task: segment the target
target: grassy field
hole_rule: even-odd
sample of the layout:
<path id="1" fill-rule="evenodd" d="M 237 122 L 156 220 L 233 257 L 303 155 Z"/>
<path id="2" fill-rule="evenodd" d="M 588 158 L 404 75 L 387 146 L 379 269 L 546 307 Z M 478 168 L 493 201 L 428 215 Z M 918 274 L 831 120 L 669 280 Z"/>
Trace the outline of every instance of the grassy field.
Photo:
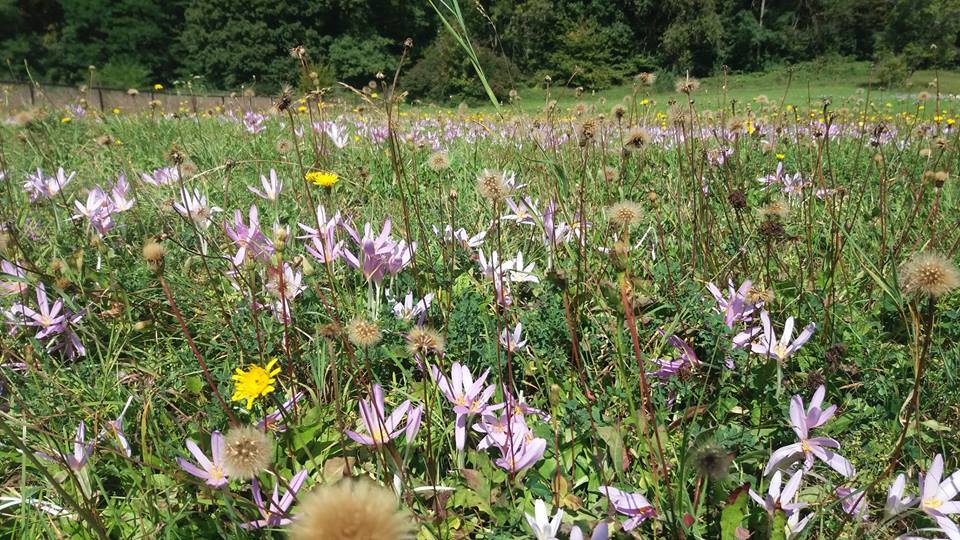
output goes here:
<path id="1" fill-rule="evenodd" d="M 958 138 L 948 97 L 917 99 L 933 74 L 915 73 L 910 91 L 869 93 L 877 111 L 855 112 L 869 68 L 857 63 L 842 73 L 797 70 L 788 89 L 783 74 L 731 77 L 729 94 L 741 102 L 735 113 L 719 99 L 718 78 L 683 94 L 621 88 L 595 95 L 523 93 L 520 108 L 437 110 L 375 99 L 343 106 L 291 95 L 278 110 L 99 116 L 91 111 L 14 113 L 0 128 L 0 314 L 0 531 L 12 538 L 569 538 L 826 538 L 957 537 L 949 475 L 960 466 L 958 271 Z M 959 91 L 960 76 L 941 74 L 941 96 Z"/>

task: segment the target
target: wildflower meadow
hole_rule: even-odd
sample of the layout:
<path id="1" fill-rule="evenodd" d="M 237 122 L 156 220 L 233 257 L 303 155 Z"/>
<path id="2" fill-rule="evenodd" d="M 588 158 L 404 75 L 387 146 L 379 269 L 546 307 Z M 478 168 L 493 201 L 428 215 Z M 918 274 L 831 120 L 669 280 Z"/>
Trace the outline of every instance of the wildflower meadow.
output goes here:
<path id="1" fill-rule="evenodd" d="M 737 100 L 700 100 L 707 88 L 690 76 L 677 76 L 671 92 L 654 94 L 654 73 L 642 73 L 616 100 L 548 85 L 541 95 L 473 108 L 417 106 L 402 91 L 400 70 L 376 77 L 364 88 L 284 88 L 269 109 L 250 109 L 240 97 L 208 110 L 190 106 L 130 113 L 94 110 L 81 91 L 74 107 L 2 112 L 0 145 L 0 531 L 8 538 L 577 539 L 637 538 L 702 539 L 960 539 L 960 367 L 958 163 L 960 100 L 937 87 L 893 98 L 853 92 L 835 99 L 770 95 Z M 310 81 L 305 50 L 293 49 Z"/>

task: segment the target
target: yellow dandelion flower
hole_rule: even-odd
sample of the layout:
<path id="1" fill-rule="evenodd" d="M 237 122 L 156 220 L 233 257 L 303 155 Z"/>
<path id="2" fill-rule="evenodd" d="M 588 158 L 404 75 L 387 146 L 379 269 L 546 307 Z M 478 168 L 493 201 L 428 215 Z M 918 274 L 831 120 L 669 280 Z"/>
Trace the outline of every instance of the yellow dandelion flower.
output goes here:
<path id="1" fill-rule="evenodd" d="M 121 109 L 119 108 L 114 108 L 113 107 L 112 112 L 114 115 L 118 115 L 121 113 Z"/>
<path id="2" fill-rule="evenodd" d="M 651 102 L 650 101 L 648 98 L 645 98 L 640 101 L 640 105 L 646 106 L 647 105 Z"/>
<path id="3" fill-rule="evenodd" d="M 65 124 L 68 123 L 69 123 L 73 120 L 72 119 L 71 117 L 63 117 L 62 119 L 61 117 L 61 122 Z"/>
<path id="4" fill-rule="evenodd" d="M 156 91 L 163 90 L 164 86 L 161 84 L 158 83 L 153 86 L 154 90 L 158 90 Z"/>
<path id="5" fill-rule="evenodd" d="M 331 188 L 334 184 L 338 182 L 339 178 L 336 173 L 325 171 L 311 171 L 305 174 L 306 180 L 320 187 Z"/>
<path id="6" fill-rule="evenodd" d="M 306 112 L 307 110 L 306 106 L 300 105 L 302 106 L 298 106 L 297 110 L 300 112 Z"/>
<path id="7" fill-rule="evenodd" d="M 776 156 L 777 159 L 781 161 L 785 159 L 785 154 L 781 153 L 777 153 Z"/>
<path id="8" fill-rule="evenodd" d="M 280 371 L 279 367 L 274 367 L 277 363 L 277 358 L 272 358 L 266 366 L 252 365 L 245 370 L 237 368 L 232 378 L 236 384 L 234 393 L 230 400 L 235 401 L 247 401 L 246 406 L 248 410 L 252 408 L 254 401 L 260 397 L 264 397 L 275 391 L 274 383 L 275 377 Z"/>

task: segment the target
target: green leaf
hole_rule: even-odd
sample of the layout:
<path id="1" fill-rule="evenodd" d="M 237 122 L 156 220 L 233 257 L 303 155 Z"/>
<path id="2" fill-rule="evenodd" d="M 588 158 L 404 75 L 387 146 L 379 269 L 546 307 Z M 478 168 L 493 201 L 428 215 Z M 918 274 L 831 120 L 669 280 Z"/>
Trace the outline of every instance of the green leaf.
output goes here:
<path id="1" fill-rule="evenodd" d="M 772 521 L 770 540 L 786 540 L 787 517 L 781 510 L 777 510 Z"/>
<path id="2" fill-rule="evenodd" d="M 620 431 L 618 427 L 610 426 L 599 426 L 597 431 L 602 440 L 606 443 L 609 448 L 612 460 L 618 472 L 624 471 L 624 462 L 625 452 L 623 439 Z"/>
<path id="3" fill-rule="evenodd" d="M 741 524 L 745 516 L 748 497 L 747 494 L 748 485 L 744 485 L 733 492 L 728 500 L 727 504 L 723 509 L 721 515 L 721 540 L 736 540 L 735 532 Z"/>

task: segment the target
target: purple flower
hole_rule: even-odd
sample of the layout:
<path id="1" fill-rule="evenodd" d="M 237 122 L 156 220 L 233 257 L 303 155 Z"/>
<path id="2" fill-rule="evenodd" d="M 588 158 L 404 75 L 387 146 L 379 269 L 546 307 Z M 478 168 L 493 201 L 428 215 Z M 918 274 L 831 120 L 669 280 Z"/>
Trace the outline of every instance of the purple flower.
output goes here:
<path id="1" fill-rule="evenodd" d="M 263 192 L 251 186 L 247 186 L 249 191 L 262 198 L 272 202 L 276 202 L 283 186 L 283 182 L 279 180 L 275 170 L 271 168 L 269 172 L 269 181 L 266 176 L 260 175 L 261 184 L 263 188 Z"/>
<path id="2" fill-rule="evenodd" d="M 435 235 L 442 238 L 445 242 L 452 243 L 457 243 L 465 250 L 471 250 L 482 245 L 486 235 L 486 231 L 481 231 L 471 237 L 464 228 L 460 228 L 454 231 L 450 225 L 447 225 L 442 233 L 434 224 L 433 231 Z"/>
<path id="3" fill-rule="evenodd" d="M 194 441 L 187 439 L 185 443 L 189 451 L 197 461 L 198 466 L 180 457 L 176 459 L 179 466 L 186 472 L 205 481 L 205 484 L 211 487 L 218 488 L 226 486 L 229 482 L 223 463 L 224 463 L 225 450 L 223 436 L 219 431 L 213 431 L 210 438 L 211 446 L 211 459 L 207 458 Z"/>
<path id="4" fill-rule="evenodd" d="M 82 420 L 77 428 L 74 441 L 74 449 L 72 454 L 68 454 L 58 451 L 58 455 L 55 457 L 42 452 L 35 452 L 35 455 L 49 461 L 63 465 L 77 473 L 85 467 L 93 453 L 94 445 L 95 441 L 85 442 L 85 425 Z"/>
<path id="5" fill-rule="evenodd" d="M 392 224 L 389 218 L 385 220 L 381 233 L 375 236 L 370 222 L 365 224 L 363 237 L 359 236 L 356 230 L 346 223 L 342 224 L 359 249 L 359 257 L 344 247 L 342 254 L 346 262 L 352 267 L 362 271 L 366 280 L 380 284 L 383 280 L 386 273 L 395 276 L 409 264 L 416 248 L 416 242 L 408 246 L 404 240 L 396 241 L 390 235 Z"/>
<path id="6" fill-rule="evenodd" d="M 249 225 L 244 223 L 242 213 L 236 209 L 232 228 L 229 222 L 225 222 L 224 227 L 227 235 L 234 243 L 237 248 L 237 252 L 232 259 L 233 264 L 239 267 L 248 259 L 263 261 L 273 253 L 273 246 L 271 242 L 263 233 L 260 228 L 257 206 L 252 205 L 249 210 Z"/>
<path id="7" fill-rule="evenodd" d="M 623 524 L 623 531 L 629 531 L 635 528 L 641 523 L 647 519 L 656 516 L 656 510 L 647 500 L 642 494 L 625 492 L 610 486 L 605 486 L 598 489 L 607 496 L 611 504 L 616 511 L 630 517 Z"/>
<path id="8" fill-rule="evenodd" d="M 762 333 L 757 340 L 753 342 L 751 349 L 753 353 L 765 355 L 781 363 L 785 361 L 804 344 L 810 339 L 815 329 L 815 323 L 809 323 L 791 344 L 795 322 L 792 316 L 787 319 L 782 335 L 778 341 L 770 321 L 768 312 L 764 310 L 760 314 L 762 325 Z"/>
<path id="9" fill-rule="evenodd" d="M 798 510 L 807 507 L 806 503 L 796 502 L 796 498 L 803 476 L 803 471 L 798 469 L 783 486 L 782 471 L 776 471 L 771 478 L 766 497 L 762 498 L 750 488 L 748 494 L 772 516 L 778 510 L 783 510 L 788 516 Z"/>
<path id="10" fill-rule="evenodd" d="M 399 319 L 409 322 L 416 317 L 418 322 L 416 323 L 422 325 L 429 307 L 434 297 L 434 293 L 428 293 L 420 300 L 415 303 L 413 301 L 413 292 L 408 292 L 403 301 L 395 303 L 392 309 L 394 316 Z"/>
<path id="11" fill-rule="evenodd" d="M 63 168 L 59 167 L 54 177 L 46 177 L 39 167 L 34 174 L 28 174 L 28 178 L 23 187 L 28 194 L 31 202 L 35 202 L 39 199 L 50 199 L 62 191 L 65 186 L 74 179 L 76 175 L 75 171 L 66 174 Z"/>
<path id="12" fill-rule="evenodd" d="M 299 391 L 291 398 L 285 402 L 275 411 L 267 415 L 257 424 L 258 428 L 264 431 L 270 430 L 279 433 L 285 432 L 287 428 L 285 421 L 285 417 L 289 414 L 295 404 L 304 396 L 304 392 Z"/>
<path id="13" fill-rule="evenodd" d="M 123 409 L 115 419 L 107 422 L 107 427 L 99 434 L 98 441 L 112 433 L 117 439 L 126 456 L 131 457 L 131 448 L 122 428 L 122 423 L 124 416 L 133 400 L 133 396 L 129 396 Z"/>
<path id="14" fill-rule="evenodd" d="M 206 230 L 211 223 L 213 214 L 222 211 L 219 207 L 213 206 L 209 206 L 205 195 L 203 195 L 195 188 L 192 195 L 185 190 L 181 190 L 181 200 L 173 205 L 174 210 L 183 217 L 191 220 L 200 229 Z"/>
<path id="15" fill-rule="evenodd" d="M 863 521 L 869 520 L 869 512 L 866 497 L 864 491 L 855 489 L 848 487 L 839 487 L 835 489 L 835 494 L 840 500 L 841 506 L 844 512 L 852 517 L 855 517 Z"/>
<path id="16" fill-rule="evenodd" d="M 146 183 L 158 187 L 171 184 L 179 180 L 180 176 L 177 167 L 163 167 L 154 170 L 150 173 L 141 173 L 141 179 Z"/>
<path id="17" fill-rule="evenodd" d="M 907 510 L 918 502 L 918 498 L 914 497 L 904 497 L 904 492 L 906 484 L 906 478 L 903 474 L 899 474 L 891 485 L 888 491 L 884 511 L 886 517 L 893 517 Z"/>
<path id="18" fill-rule="evenodd" d="M 540 214 L 536 207 L 534 202 L 528 197 L 522 198 L 519 204 L 515 203 L 512 197 L 507 197 L 506 202 L 509 208 L 509 212 L 500 218 L 504 221 L 513 221 L 519 225 L 536 225 L 536 219 L 541 219 Z"/>
<path id="19" fill-rule="evenodd" d="M 315 229 L 301 223 L 299 227 L 308 233 L 297 238 L 308 239 L 312 243 L 306 246 L 306 251 L 320 262 L 325 264 L 332 263 L 342 254 L 343 242 L 335 242 L 335 230 L 342 220 L 339 211 L 328 221 L 323 205 L 316 208 L 317 221 L 320 225 L 320 229 Z"/>
<path id="20" fill-rule="evenodd" d="M 261 519 L 242 524 L 241 528 L 249 530 L 270 527 L 278 527 L 290 524 L 292 521 L 289 517 L 289 510 L 297 493 L 302 486 L 307 476 L 307 470 L 302 470 L 291 478 L 282 497 L 279 494 L 279 487 L 276 478 L 271 499 L 265 506 L 258 479 L 254 478 L 250 484 L 254 502 L 263 519 Z"/>
<path id="21" fill-rule="evenodd" d="M 481 414 L 487 410 L 487 404 L 495 390 L 495 385 L 483 386 L 490 369 L 484 371 L 475 381 L 469 369 L 458 362 L 454 362 L 451 369 L 451 376 L 449 380 L 436 366 L 431 366 L 431 374 L 446 399 L 453 404 L 456 415 L 455 426 L 455 438 L 457 450 L 463 450 L 465 446 L 467 421 L 471 415 Z"/>
<path id="22" fill-rule="evenodd" d="M 919 486 L 920 490 L 919 509 L 933 518 L 942 531 L 952 540 L 960 540 L 960 529 L 955 522 L 947 516 L 954 514 L 960 514 L 960 500 L 955 500 L 960 490 L 960 469 L 946 479 L 942 479 L 944 468 L 944 462 L 941 454 L 937 454 L 926 474 L 920 477 Z"/>
<path id="23" fill-rule="evenodd" d="M 597 524 L 592 533 L 590 540 L 609 540 L 608 524 L 604 521 L 602 521 Z M 571 530 L 569 540 L 584 540 L 584 534 L 578 526 L 574 526 Z"/>
<path id="24" fill-rule="evenodd" d="M 29 319 L 23 323 L 27 326 L 31 326 L 39 329 L 35 336 L 37 340 L 46 338 L 54 334 L 61 332 L 66 320 L 65 314 L 61 313 L 63 306 L 63 301 L 59 298 L 51 307 L 43 283 L 38 283 L 35 289 L 37 304 L 37 312 L 22 304 L 17 304 L 12 307 L 12 311 Z"/>
<path id="25" fill-rule="evenodd" d="M 28 288 L 25 272 L 18 266 L 6 260 L 0 260 L 0 296 L 7 296 L 20 295 L 26 292 Z"/>
<path id="26" fill-rule="evenodd" d="M 724 314 L 724 322 L 727 327 L 733 329 L 735 322 L 751 322 L 753 313 L 757 305 L 746 303 L 746 296 L 749 292 L 752 285 L 751 280 L 745 280 L 739 287 L 735 289 L 732 281 L 728 284 L 729 293 L 729 297 L 724 297 L 718 287 L 712 283 L 707 284 L 708 289 L 717 301 L 719 311 Z"/>
<path id="27" fill-rule="evenodd" d="M 512 333 L 506 328 L 503 329 L 499 337 L 499 341 L 504 348 L 512 353 L 522 350 L 527 345 L 527 341 L 522 338 L 522 323 L 518 322 L 515 327 Z"/>
<path id="28" fill-rule="evenodd" d="M 120 173 L 116 181 L 111 189 L 111 195 L 114 209 L 118 212 L 124 212 L 132 208 L 136 200 L 128 197 L 130 186 L 127 181 L 124 173 Z"/>
<path id="29" fill-rule="evenodd" d="M 254 134 L 258 134 L 266 129 L 265 122 L 266 116 L 249 111 L 244 114 L 243 120 L 243 124 L 248 133 Z"/>
<path id="30" fill-rule="evenodd" d="M 810 437 L 810 430 L 822 426 L 835 414 L 836 406 L 830 406 L 825 409 L 820 409 L 826 392 L 822 385 L 816 391 L 808 409 L 804 409 L 802 398 L 797 394 L 791 399 L 790 406 L 791 425 L 800 441 L 780 448 L 772 453 L 764 472 L 765 476 L 782 463 L 800 457 L 804 459 L 804 470 L 808 471 L 813 467 L 815 459 L 819 459 L 845 477 L 852 477 L 856 471 L 848 460 L 833 451 L 841 446 L 836 440 L 826 437 Z"/>
<path id="31" fill-rule="evenodd" d="M 114 225 L 113 214 L 116 210 L 112 199 L 101 188 L 97 187 L 88 192 L 85 205 L 78 200 L 73 202 L 78 211 L 71 219 L 87 219 L 91 227 L 95 230 L 102 236 L 106 234 Z"/>
<path id="32" fill-rule="evenodd" d="M 342 126 L 332 121 L 323 122 L 323 127 L 324 131 L 337 148 L 341 149 L 345 147 L 349 139 L 348 134 L 344 126 Z"/>
<path id="33" fill-rule="evenodd" d="M 668 360 L 656 359 L 652 361 L 659 366 L 659 369 L 650 373 L 651 377 L 663 379 L 675 376 L 684 370 L 700 365 L 700 362 L 695 352 L 690 345 L 675 335 L 671 335 L 666 340 L 669 344 L 679 351 L 679 357 L 675 360 Z M 662 334 L 663 330 L 657 330 Z"/>
<path id="34" fill-rule="evenodd" d="M 397 406 L 390 415 L 386 414 L 383 390 L 379 384 L 373 384 L 372 393 L 372 399 L 359 401 L 360 421 L 368 434 L 363 434 L 348 430 L 344 433 L 349 437 L 362 445 L 371 446 L 381 446 L 396 438 L 401 434 L 407 432 L 412 418 L 419 425 L 420 415 L 411 410 L 411 402 L 407 400 Z M 406 414 L 408 423 L 404 426 L 400 425 Z M 411 430 L 415 436 L 417 430 Z M 412 413 L 408 415 L 408 411 Z"/>
<path id="35" fill-rule="evenodd" d="M 508 443 L 500 446 L 501 457 L 495 460 L 495 464 L 508 471 L 515 473 L 525 469 L 533 465 L 543 457 L 546 447 L 546 439 L 534 437 L 529 429 L 512 430 L 512 435 L 509 439 Z"/>

